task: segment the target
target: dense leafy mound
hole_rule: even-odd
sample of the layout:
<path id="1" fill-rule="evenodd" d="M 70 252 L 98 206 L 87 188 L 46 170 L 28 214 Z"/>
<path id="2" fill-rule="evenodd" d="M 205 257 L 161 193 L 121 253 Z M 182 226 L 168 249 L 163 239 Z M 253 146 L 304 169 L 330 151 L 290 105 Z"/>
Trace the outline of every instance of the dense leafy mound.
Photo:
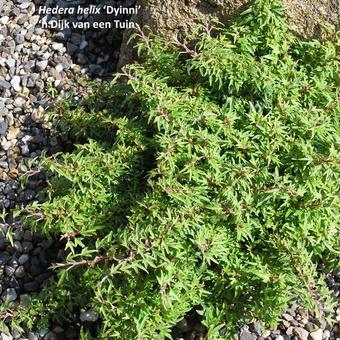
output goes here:
<path id="1" fill-rule="evenodd" d="M 67 259 L 57 266 L 59 279 L 33 300 L 28 314 L 23 306 L 18 307 L 16 323 L 25 322 L 32 328 L 32 323 L 67 319 L 82 308 L 95 310 L 100 315 L 100 338 L 141 339 L 161 339 L 169 336 L 172 326 L 194 307 L 201 314 L 211 339 L 219 338 L 219 330 L 255 317 L 267 323 L 275 322 L 289 302 L 298 299 L 313 309 L 328 295 L 319 269 L 320 264 L 330 269 L 338 266 L 339 170 L 339 112 L 336 95 L 336 42 L 300 41 L 289 32 L 282 15 L 282 8 L 277 1 L 257 0 L 230 28 L 202 26 L 187 41 L 166 42 L 158 37 L 141 33 L 138 48 L 143 57 L 143 62 L 128 67 L 119 80 L 90 98 L 86 108 L 70 109 L 62 105 L 59 110 L 69 121 L 69 127 L 81 137 L 90 137 L 87 143 L 78 146 L 75 152 L 46 160 L 44 164 L 56 173 L 49 186 L 47 203 L 27 207 L 28 222 L 50 235 L 62 235 L 66 241 Z"/>

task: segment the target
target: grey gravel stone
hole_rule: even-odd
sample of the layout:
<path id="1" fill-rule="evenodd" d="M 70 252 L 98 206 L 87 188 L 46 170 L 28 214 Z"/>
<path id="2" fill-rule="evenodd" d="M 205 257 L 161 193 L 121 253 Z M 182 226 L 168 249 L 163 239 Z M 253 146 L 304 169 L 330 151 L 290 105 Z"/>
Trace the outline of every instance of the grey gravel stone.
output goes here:
<path id="1" fill-rule="evenodd" d="M 67 49 L 68 53 L 72 55 L 76 52 L 77 52 L 79 48 L 75 44 L 68 42 L 67 45 Z"/>
<path id="2" fill-rule="evenodd" d="M 98 313 L 96 311 L 89 309 L 91 310 L 84 311 L 80 313 L 80 320 L 83 322 L 87 321 L 90 322 L 94 322 L 98 320 Z"/>
<path id="3" fill-rule="evenodd" d="M 240 340 L 255 340 L 257 339 L 256 335 L 252 333 L 247 330 L 243 330 L 240 335 Z"/>
<path id="4" fill-rule="evenodd" d="M 12 335 L 8 334 L 2 332 L 1 335 L 1 340 L 12 340 L 14 339 Z"/>
<path id="5" fill-rule="evenodd" d="M 14 275 L 15 275 L 16 278 L 23 278 L 25 275 L 25 271 L 23 266 L 19 266 L 15 271 Z"/>
<path id="6" fill-rule="evenodd" d="M 44 340 L 58 340 L 58 339 L 57 335 L 53 332 L 50 332 L 46 334 L 44 338 Z"/>
<path id="7" fill-rule="evenodd" d="M 14 105 L 19 108 L 25 107 L 24 106 L 26 102 L 26 100 L 25 99 L 21 97 L 17 97 L 14 102 Z"/>
<path id="8" fill-rule="evenodd" d="M 20 297 L 20 304 L 25 305 L 27 305 L 29 303 L 30 299 L 30 295 L 26 294 L 21 294 Z"/>
<path id="9" fill-rule="evenodd" d="M 24 250 L 21 250 L 25 253 L 27 253 L 33 249 L 33 245 L 32 243 L 28 241 L 24 241 L 23 243 L 22 241 L 22 249 Z"/>
<path id="10" fill-rule="evenodd" d="M 18 261 L 21 265 L 25 264 L 29 259 L 29 256 L 26 254 L 24 254 L 20 256 L 18 260 Z"/>
<path id="11" fill-rule="evenodd" d="M 45 70 L 48 64 L 48 60 L 42 60 L 37 62 L 36 63 L 36 67 L 37 71 L 39 71 L 40 72 Z"/>
<path id="12" fill-rule="evenodd" d="M 3 265 L 5 265 L 8 261 L 10 259 L 10 255 L 6 252 L 0 252 L 0 266 Z"/>
<path id="13" fill-rule="evenodd" d="M 15 272 L 15 268 L 14 268 L 10 266 L 5 266 L 5 271 L 7 276 L 9 277 L 13 276 L 14 272 Z"/>
<path id="14" fill-rule="evenodd" d="M 308 331 L 307 331 L 304 329 L 300 327 L 295 327 L 293 330 L 293 334 L 297 336 L 298 340 L 308 340 L 308 335 L 309 335 Z"/>
<path id="15" fill-rule="evenodd" d="M 42 339 L 48 332 L 48 330 L 44 329 L 42 330 L 40 330 L 38 334 Z"/>
<path id="16" fill-rule="evenodd" d="M 0 123 L 0 135 L 4 135 L 8 128 L 8 123 L 5 121 L 1 122 Z"/>
<path id="17" fill-rule="evenodd" d="M 6 289 L 4 293 L 2 293 L 1 297 L 3 301 L 8 301 L 10 302 L 16 300 L 17 296 L 16 290 L 12 288 L 7 288 L 9 289 Z"/>
<path id="18" fill-rule="evenodd" d="M 7 81 L 2 79 L 2 81 L 0 78 L 0 90 L 5 90 L 10 88 L 11 87 L 11 83 Z"/>
<path id="19" fill-rule="evenodd" d="M 281 316 L 286 320 L 289 321 L 293 320 L 293 316 L 289 315 L 291 314 L 285 313 Z"/>
<path id="20" fill-rule="evenodd" d="M 40 76 L 39 75 L 38 73 L 33 73 L 29 75 L 27 82 L 27 87 L 29 88 L 33 88 L 35 85 Z"/>
<path id="21" fill-rule="evenodd" d="M 38 340 L 39 339 L 37 335 L 33 332 L 29 332 L 28 335 L 28 339 L 31 340 Z"/>

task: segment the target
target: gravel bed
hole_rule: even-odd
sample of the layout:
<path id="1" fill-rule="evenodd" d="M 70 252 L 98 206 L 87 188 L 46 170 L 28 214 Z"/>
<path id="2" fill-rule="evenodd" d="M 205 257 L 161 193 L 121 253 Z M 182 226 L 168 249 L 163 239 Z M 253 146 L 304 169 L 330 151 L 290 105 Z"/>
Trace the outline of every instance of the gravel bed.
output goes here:
<path id="1" fill-rule="evenodd" d="M 35 200 L 44 201 L 44 196 L 40 193 L 49 174 L 42 170 L 32 168 L 29 162 L 44 153 L 50 154 L 60 151 L 66 151 L 72 149 L 72 142 L 53 128 L 48 118 L 48 110 L 55 97 L 72 94 L 76 101 L 82 98 L 83 92 L 78 80 L 82 77 L 109 78 L 117 65 L 122 37 L 122 32 L 118 30 L 79 31 L 67 29 L 51 31 L 41 28 L 40 22 L 52 19 L 48 16 L 38 17 L 36 9 L 40 4 L 66 6 L 74 4 L 112 4 L 130 6 L 135 5 L 135 0 L 115 1 L 95 1 L 77 0 L 73 1 L 59 0 L 20 0 L 4 1 L 0 0 L 0 210 L 5 209 L 9 211 L 16 207 L 25 205 Z M 64 254 L 58 241 L 48 240 L 38 233 L 32 233 L 20 220 L 9 217 L 6 221 L 0 220 L 0 303 L 6 299 L 14 303 L 24 303 L 32 293 L 39 291 L 53 273 L 48 268 L 51 263 L 62 260 Z M 239 340 L 268 339 L 284 340 L 289 339 L 309 340 L 340 339 L 340 307 L 333 316 L 334 323 L 330 326 L 323 317 L 317 317 L 294 303 L 286 312 L 280 325 L 275 330 L 264 332 L 257 323 L 241 327 Z M 0 329 L 0 340 L 23 339 L 79 339 L 79 326 L 83 323 L 95 323 L 97 317 L 93 311 L 81 311 L 78 318 L 73 325 L 56 326 L 50 330 L 42 330 L 36 333 L 22 334 L 13 328 L 9 334 Z M 205 329 L 196 314 L 190 315 L 174 327 L 173 334 L 174 339 L 205 339 Z M 339 299 L 340 276 L 335 274 L 328 277 L 329 286 L 333 289 L 335 297 Z M 67 17 L 69 21 L 89 20 L 100 20 L 99 17 Z M 10 228 L 14 235 L 13 246 L 4 237 Z M 21 183 L 20 178 L 26 173 L 30 174 L 26 183 Z M 8 316 L 0 316 L 3 320 Z"/>
<path id="2" fill-rule="evenodd" d="M 48 116 L 48 110 L 56 97 L 63 97 L 72 94 L 75 101 L 81 100 L 84 91 L 77 81 L 82 78 L 109 78 L 116 67 L 123 33 L 118 30 L 47 30 L 41 28 L 41 22 L 53 20 L 52 16 L 39 16 L 37 10 L 40 5 L 65 7 L 77 4 L 89 4 L 82 0 L 71 1 L 37 0 L 13 0 L 0 3 L 0 211 L 5 208 L 9 213 L 13 208 L 22 206 L 36 200 L 43 201 L 44 197 L 41 191 L 44 187 L 47 174 L 42 170 L 34 168 L 38 161 L 30 162 L 44 153 L 50 154 L 60 151 L 69 151 L 72 147 L 72 142 L 53 128 Z M 32 233 L 20 220 L 9 217 L 6 221 L 0 220 L 0 303 L 6 300 L 12 303 L 23 303 L 33 294 L 40 290 L 52 274 L 48 268 L 51 263 L 61 260 L 64 255 L 59 242 L 45 239 L 40 233 Z M 82 311 L 74 325 L 62 327 L 58 326 L 51 330 L 42 330 L 36 334 L 32 332 L 23 336 L 14 328 L 9 334 L 0 329 L 0 339 L 78 339 L 80 322 L 90 322 L 91 312 Z M 100 18 L 72 16 L 67 18 L 68 21 L 83 21 L 100 20 Z M 108 1 L 112 4 L 128 6 L 134 5 L 135 1 Z M 14 233 L 14 245 L 4 238 L 9 228 Z M 23 183 L 20 178 L 29 173 L 27 182 Z M 9 316 L 0 316 L 1 319 L 10 320 Z M 56 20 L 66 19 L 57 15 Z M 100 0 L 91 3 L 104 4 Z"/>
<path id="3" fill-rule="evenodd" d="M 254 322 L 248 325 L 244 325 L 239 328 L 238 340 L 263 340 L 267 339 L 280 340 L 340 340 L 340 305 L 335 309 L 334 313 L 323 313 L 317 316 L 306 308 L 302 308 L 298 303 L 293 303 L 282 315 L 282 320 L 276 328 L 269 330 L 264 330 L 258 322 Z M 200 319 L 197 313 L 193 312 L 174 327 L 173 332 L 173 338 L 177 340 L 185 339 L 186 340 L 205 340 L 206 328 L 200 323 Z M 333 290 L 335 298 L 339 299 L 340 287 L 340 272 L 328 276 L 327 281 L 329 287 Z M 333 321 L 330 325 L 325 318 L 330 316 Z M 221 333 L 222 337 L 224 333 L 222 329 Z"/>

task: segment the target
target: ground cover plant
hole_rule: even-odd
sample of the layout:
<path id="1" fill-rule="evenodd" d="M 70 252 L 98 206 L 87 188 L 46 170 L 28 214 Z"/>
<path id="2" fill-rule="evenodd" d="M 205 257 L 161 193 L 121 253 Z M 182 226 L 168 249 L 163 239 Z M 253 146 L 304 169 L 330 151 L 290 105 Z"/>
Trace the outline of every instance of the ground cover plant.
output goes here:
<path id="1" fill-rule="evenodd" d="M 56 109 L 68 129 L 82 141 L 74 152 L 45 159 L 43 164 L 56 174 L 49 183 L 46 203 L 29 205 L 24 211 L 32 227 L 65 240 L 66 259 L 54 265 L 58 276 L 39 295 L 32 297 L 29 306 L 13 306 L 13 323 L 30 329 L 71 319 L 82 309 L 95 311 L 98 316 L 99 338 L 144 339 L 162 339 L 171 337 L 171 327 L 194 308 L 201 315 L 210 339 L 231 338 L 237 324 L 256 318 L 267 324 L 275 323 L 291 301 L 297 300 L 316 311 L 322 302 L 329 309 L 333 304 L 324 282 L 324 273 L 339 267 L 339 146 L 340 142 L 339 113 L 336 88 L 338 61 L 336 53 L 337 41 L 304 41 L 292 36 L 286 24 L 279 1 L 257 0 L 228 28 L 216 23 L 203 25 L 185 40 L 164 41 L 159 37 L 139 32 L 137 47 L 142 57 L 140 63 L 131 65 L 108 87 L 101 88 L 89 97 L 85 106 L 75 108 L 69 103 L 61 103 Z M 221 328 L 227 328 L 230 332 L 221 336 Z"/>

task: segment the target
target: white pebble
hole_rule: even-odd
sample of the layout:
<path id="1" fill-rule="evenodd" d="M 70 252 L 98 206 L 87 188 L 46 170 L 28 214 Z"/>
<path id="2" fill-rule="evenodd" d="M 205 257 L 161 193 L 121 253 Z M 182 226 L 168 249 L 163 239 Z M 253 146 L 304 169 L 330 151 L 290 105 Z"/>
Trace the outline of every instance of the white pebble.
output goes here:
<path id="1" fill-rule="evenodd" d="M 61 43 L 54 43 L 53 42 L 52 47 L 55 51 L 59 51 L 63 49 L 62 48 L 65 46 Z"/>
<path id="2" fill-rule="evenodd" d="M 61 73 L 59 72 L 63 71 L 63 65 L 62 64 L 58 64 L 58 66 L 57 64 L 55 68 L 58 73 Z"/>
<path id="3" fill-rule="evenodd" d="M 309 336 L 312 340 L 322 340 L 323 338 L 323 330 L 321 329 L 319 329 L 315 331 L 310 333 Z"/>
<path id="4" fill-rule="evenodd" d="M 8 59 L 6 62 L 6 63 L 10 69 L 11 68 L 14 67 L 16 62 L 15 61 L 15 60 L 11 58 L 12 59 Z"/>
<path id="5" fill-rule="evenodd" d="M 15 91 L 20 92 L 21 90 L 20 81 L 21 83 L 21 78 L 19 76 L 15 75 L 12 79 L 10 83 L 11 83 L 12 86 Z"/>
<path id="6" fill-rule="evenodd" d="M 6 25 L 8 23 L 9 19 L 9 17 L 7 16 L 2 16 L 0 19 L 0 23 L 4 25 Z"/>

